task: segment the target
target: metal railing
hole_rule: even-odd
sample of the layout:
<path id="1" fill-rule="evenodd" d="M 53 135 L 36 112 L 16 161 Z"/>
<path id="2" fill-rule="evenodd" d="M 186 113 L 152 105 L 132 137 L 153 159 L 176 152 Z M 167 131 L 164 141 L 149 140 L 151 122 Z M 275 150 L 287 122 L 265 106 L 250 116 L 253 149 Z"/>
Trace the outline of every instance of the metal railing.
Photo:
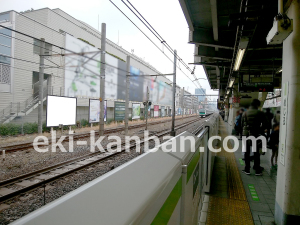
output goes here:
<path id="1" fill-rule="evenodd" d="M 0 112 L 0 124 L 3 123 L 12 117 L 14 117 L 18 116 L 19 113 L 24 113 L 25 115 L 27 111 L 31 109 L 34 105 L 38 103 L 39 97 L 39 91 L 35 91 L 28 99 L 24 100 L 26 101 L 14 103 L 12 102 L 5 108 Z M 46 97 L 48 93 L 48 91 L 47 80 L 45 80 L 43 84 L 44 86 L 43 96 Z M 35 85 L 34 83 L 33 87 Z"/>

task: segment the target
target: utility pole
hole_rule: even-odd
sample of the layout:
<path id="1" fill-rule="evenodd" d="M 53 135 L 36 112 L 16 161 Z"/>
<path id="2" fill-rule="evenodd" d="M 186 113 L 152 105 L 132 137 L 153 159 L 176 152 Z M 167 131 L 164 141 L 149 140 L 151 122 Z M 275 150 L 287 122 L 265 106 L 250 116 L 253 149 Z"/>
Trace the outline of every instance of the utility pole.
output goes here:
<path id="1" fill-rule="evenodd" d="M 128 125 L 129 103 L 129 81 L 130 77 L 129 79 L 130 73 L 130 56 L 127 56 L 127 68 L 126 72 L 127 70 L 126 77 L 126 86 L 125 103 L 125 135 L 129 134 L 128 133 Z"/>
<path id="2" fill-rule="evenodd" d="M 101 55 L 100 74 L 100 115 L 99 132 L 99 136 L 103 136 L 104 132 L 104 107 L 105 89 L 105 56 L 106 46 L 105 48 L 106 40 L 106 24 L 104 23 L 102 23 L 101 32 Z"/>
<path id="3" fill-rule="evenodd" d="M 149 100 L 149 90 L 147 85 L 147 98 L 145 106 L 146 104 L 146 126 L 145 130 L 147 130 L 147 124 L 148 114 Z M 151 114 L 151 109 L 150 112 Z"/>
<path id="4" fill-rule="evenodd" d="M 40 134 L 42 133 L 43 113 L 43 98 L 44 98 L 43 94 L 44 90 L 43 90 L 44 72 L 44 57 L 45 39 L 43 38 L 41 38 L 40 43 L 40 57 L 39 74 L 39 97 L 38 114 L 38 133 Z"/>
<path id="5" fill-rule="evenodd" d="M 175 131 L 175 103 L 176 87 L 176 66 L 177 52 L 178 51 L 174 50 L 174 65 L 173 72 L 174 70 L 173 81 L 173 87 L 172 104 L 172 125 L 171 129 L 170 136 L 175 136 L 176 132 Z"/>
<path id="6" fill-rule="evenodd" d="M 182 117 L 183 119 L 184 111 L 184 93 L 185 91 L 183 86 L 182 102 Z"/>

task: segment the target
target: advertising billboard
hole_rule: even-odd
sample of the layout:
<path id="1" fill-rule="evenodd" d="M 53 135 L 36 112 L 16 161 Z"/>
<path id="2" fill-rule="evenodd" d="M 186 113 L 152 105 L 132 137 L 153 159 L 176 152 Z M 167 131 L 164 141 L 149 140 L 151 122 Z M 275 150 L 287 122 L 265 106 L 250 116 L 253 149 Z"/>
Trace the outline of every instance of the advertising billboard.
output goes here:
<path id="1" fill-rule="evenodd" d="M 159 78 L 155 78 L 151 77 L 151 78 L 146 77 L 145 79 L 144 77 L 144 89 L 143 93 L 144 97 L 144 101 L 146 100 L 147 96 L 147 86 L 149 90 L 149 98 L 153 103 L 166 105 L 170 105 L 172 102 L 172 87 L 164 82 L 164 81 L 159 80 Z"/>
<path id="2" fill-rule="evenodd" d="M 145 74 L 138 69 L 132 66 L 130 66 L 130 84 L 129 95 L 129 99 L 132 101 L 137 101 L 141 102 L 143 101 L 143 97 L 144 77 L 141 75 Z"/>
<path id="3" fill-rule="evenodd" d="M 47 96 L 47 100 L 46 121 L 46 126 L 49 127 L 55 127 L 61 125 L 59 124 L 66 125 L 75 125 L 76 123 L 76 116 L 77 98 L 64 97 L 58 96 Z"/>
<path id="4" fill-rule="evenodd" d="M 161 106 L 161 117 L 165 117 L 166 116 L 165 113 L 165 106 Z"/>
<path id="5" fill-rule="evenodd" d="M 151 106 L 148 106 L 148 117 L 151 117 Z"/>
<path id="6" fill-rule="evenodd" d="M 178 108 L 177 110 L 177 114 L 180 115 L 181 115 L 181 108 Z"/>
<path id="7" fill-rule="evenodd" d="M 105 59 L 106 63 L 105 74 L 105 99 L 118 99 L 118 92 L 119 88 L 122 89 L 122 88 L 118 86 L 118 61 L 121 61 L 116 58 L 108 54 L 106 54 Z"/>
<path id="8" fill-rule="evenodd" d="M 65 96 L 87 98 L 99 98 L 100 94 L 100 69 L 101 65 L 100 61 L 101 57 L 99 49 L 86 42 L 83 40 L 78 39 L 68 34 L 66 34 L 65 44 L 66 42 L 65 63 L 65 79 L 64 77 Z M 130 66 L 129 100 L 132 101 L 142 102 L 146 100 L 147 96 L 147 86 L 149 90 L 149 100 L 156 104 L 170 105 L 172 102 L 172 86 L 166 83 L 166 78 L 143 76 L 147 74 L 136 67 Z M 106 70 L 105 77 L 105 99 L 124 99 L 126 88 L 126 62 L 123 61 L 107 53 L 105 59 Z"/>
<path id="9" fill-rule="evenodd" d="M 132 106 L 132 119 L 140 119 L 140 111 L 141 105 L 137 103 L 133 103 Z"/>
<path id="10" fill-rule="evenodd" d="M 65 96 L 75 97 L 75 96 L 98 97 L 100 96 L 100 50 L 66 33 L 66 49 L 71 50 L 65 52 L 65 90 Z M 80 54 L 74 54 L 78 52 Z"/>
<path id="11" fill-rule="evenodd" d="M 115 103 L 114 115 L 115 121 L 121 121 L 125 120 L 125 102 L 115 102 Z"/>
<path id="12" fill-rule="evenodd" d="M 159 115 L 159 105 L 154 105 L 154 117 L 158 117 Z"/>
<path id="13" fill-rule="evenodd" d="M 89 123 L 98 123 L 100 120 L 100 100 L 96 99 L 89 99 Z M 107 109 L 107 101 L 104 101 L 104 121 L 106 121 Z"/>

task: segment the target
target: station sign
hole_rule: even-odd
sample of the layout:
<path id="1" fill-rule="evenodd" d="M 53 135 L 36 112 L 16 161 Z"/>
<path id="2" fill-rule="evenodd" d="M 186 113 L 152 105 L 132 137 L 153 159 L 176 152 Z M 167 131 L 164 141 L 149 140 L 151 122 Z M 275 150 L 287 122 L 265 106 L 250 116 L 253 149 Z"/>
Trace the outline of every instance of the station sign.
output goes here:
<path id="1" fill-rule="evenodd" d="M 274 87 L 274 86 L 273 82 L 257 82 L 253 83 L 247 82 L 243 82 L 239 83 L 239 92 L 272 92 Z"/>

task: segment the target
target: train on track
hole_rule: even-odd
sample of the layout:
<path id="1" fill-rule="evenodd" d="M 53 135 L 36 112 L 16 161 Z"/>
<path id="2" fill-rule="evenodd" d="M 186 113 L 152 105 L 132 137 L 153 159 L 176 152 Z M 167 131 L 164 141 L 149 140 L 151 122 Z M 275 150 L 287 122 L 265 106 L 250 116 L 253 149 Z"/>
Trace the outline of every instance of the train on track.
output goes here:
<path id="1" fill-rule="evenodd" d="M 200 109 L 199 112 L 199 116 L 202 118 L 206 117 L 207 115 L 206 109 Z"/>

